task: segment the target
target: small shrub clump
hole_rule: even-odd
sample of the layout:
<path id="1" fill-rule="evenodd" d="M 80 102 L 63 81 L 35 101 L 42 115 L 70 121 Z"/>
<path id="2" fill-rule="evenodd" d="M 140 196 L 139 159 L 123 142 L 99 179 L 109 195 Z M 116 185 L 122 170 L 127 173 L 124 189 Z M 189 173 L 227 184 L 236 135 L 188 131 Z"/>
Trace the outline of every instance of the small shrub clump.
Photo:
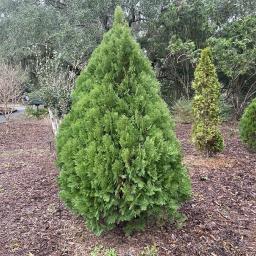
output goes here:
<path id="1" fill-rule="evenodd" d="M 177 101 L 175 103 L 172 109 L 172 112 L 174 116 L 176 122 L 188 124 L 186 123 L 192 123 L 193 119 L 192 107 L 192 103 L 191 100 L 181 98 Z"/>
<path id="2" fill-rule="evenodd" d="M 199 62 L 196 68 L 195 73 L 195 78 L 193 82 L 192 86 L 195 91 L 195 93 L 192 104 L 194 120 L 193 121 L 192 140 L 196 147 L 198 149 L 204 152 L 209 156 L 219 152 L 223 151 L 224 147 L 224 143 L 223 138 L 219 129 L 220 119 L 220 84 L 218 80 L 214 64 L 212 63 L 211 56 L 211 52 L 209 48 L 202 50 Z"/>
<path id="3" fill-rule="evenodd" d="M 239 129 L 240 133 L 240 137 L 243 142 L 248 145 L 248 146 L 251 150 L 256 151 L 256 97 L 249 105 L 245 110 L 240 121 Z"/>
<path id="4" fill-rule="evenodd" d="M 179 205 L 190 197 L 190 182 L 187 172 L 182 163 L 181 149 L 174 132 L 174 127 L 167 106 L 160 96 L 160 86 L 156 79 L 150 63 L 132 36 L 129 27 L 124 21 L 121 9 L 117 7 L 113 28 L 106 33 L 101 44 L 93 53 L 87 66 L 78 79 L 72 98 L 71 111 L 65 117 L 60 126 L 57 137 L 57 153 L 60 172 L 59 178 L 60 196 L 73 211 L 84 217 L 88 228 L 99 234 L 118 226 L 123 227 L 126 233 L 143 228 L 147 221 L 167 217 L 177 218 Z"/>
<path id="5" fill-rule="evenodd" d="M 48 110 L 45 108 L 35 108 L 32 106 L 27 106 L 25 110 L 26 115 L 30 117 L 34 117 L 38 119 L 46 117 L 48 113 Z"/>

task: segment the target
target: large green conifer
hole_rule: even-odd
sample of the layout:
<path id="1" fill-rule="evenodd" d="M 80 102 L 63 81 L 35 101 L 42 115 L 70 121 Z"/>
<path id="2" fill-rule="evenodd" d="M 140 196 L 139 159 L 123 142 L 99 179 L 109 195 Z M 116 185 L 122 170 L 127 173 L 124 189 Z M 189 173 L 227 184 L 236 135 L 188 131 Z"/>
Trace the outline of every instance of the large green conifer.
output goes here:
<path id="1" fill-rule="evenodd" d="M 130 30 L 124 21 L 121 9 L 117 7 L 113 28 L 105 35 L 101 44 L 93 53 L 86 68 L 78 78 L 76 88 L 73 94 L 73 104 L 70 112 L 64 119 L 60 127 L 57 137 L 57 146 L 58 164 L 60 168 L 59 183 L 61 197 L 70 208 L 85 218 L 88 227 L 98 234 L 105 230 L 113 229 L 118 224 L 128 229 L 138 228 L 146 222 L 150 217 L 157 218 L 168 215 L 175 217 L 179 205 L 190 196 L 190 182 L 186 170 L 181 162 L 180 147 L 173 130 L 173 124 L 167 107 L 159 95 L 159 84 L 156 79 L 149 62 L 138 45 L 131 36 Z"/>
<path id="2" fill-rule="evenodd" d="M 223 139 L 219 129 L 220 119 L 220 84 L 218 80 L 214 64 L 212 63 L 211 56 L 211 52 L 209 48 L 202 50 L 200 59 L 195 71 L 195 78 L 192 86 L 195 91 L 195 94 L 193 100 L 193 111 L 194 119 L 192 135 L 192 140 L 197 148 L 205 153 L 209 156 L 215 153 L 223 151 L 224 145 Z"/>

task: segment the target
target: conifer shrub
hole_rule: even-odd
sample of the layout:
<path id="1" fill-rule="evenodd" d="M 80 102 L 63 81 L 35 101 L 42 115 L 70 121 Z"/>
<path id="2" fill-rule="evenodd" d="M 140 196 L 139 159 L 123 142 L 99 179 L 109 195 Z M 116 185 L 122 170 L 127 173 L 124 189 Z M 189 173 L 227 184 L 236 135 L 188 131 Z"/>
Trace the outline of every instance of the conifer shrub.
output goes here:
<path id="1" fill-rule="evenodd" d="M 192 136 L 192 140 L 198 150 L 202 151 L 209 156 L 219 152 L 223 151 L 224 147 L 224 143 L 223 138 L 219 129 L 220 119 L 220 84 L 218 80 L 216 72 L 215 67 L 211 59 L 211 52 L 209 48 L 202 50 L 199 62 L 196 68 L 195 73 L 195 78 L 193 82 L 192 86 L 195 91 L 192 106 L 194 119 L 193 121 Z"/>
<path id="2" fill-rule="evenodd" d="M 86 221 L 87 227 L 98 234 L 118 226 L 122 227 L 128 233 L 144 227 L 148 220 L 158 220 L 170 215 L 172 219 L 179 217 L 178 208 L 190 195 L 190 181 L 186 170 L 182 164 L 181 149 L 174 132 L 174 125 L 167 107 L 159 93 L 160 87 L 155 77 L 150 63 L 132 36 L 128 26 L 124 21 L 122 11 L 118 6 L 115 13 L 113 28 L 105 34 L 101 44 L 93 53 L 86 68 L 79 77 L 72 98 L 71 111 L 66 115 L 61 124 L 57 136 L 57 162 L 60 169 L 59 182 L 61 199 L 76 213 L 82 216 Z"/>
<path id="3" fill-rule="evenodd" d="M 256 151 L 256 97 L 249 105 L 245 110 L 240 121 L 239 128 L 240 133 L 240 137 L 243 142 L 248 145 L 248 146 L 251 150 Z"/>

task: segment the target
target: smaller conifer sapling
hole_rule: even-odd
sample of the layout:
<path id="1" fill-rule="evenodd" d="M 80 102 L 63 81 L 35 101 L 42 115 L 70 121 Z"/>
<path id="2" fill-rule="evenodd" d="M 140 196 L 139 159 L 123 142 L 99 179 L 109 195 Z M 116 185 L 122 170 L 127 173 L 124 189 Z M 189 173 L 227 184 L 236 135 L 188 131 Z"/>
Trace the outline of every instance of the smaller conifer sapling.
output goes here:
<path id="1" fill-rule="evenodd" d="M 218 80 L 215 68 L 211 58 L 211 52 L 209 48 L 205 48 L 207 49 L 203 49 L 197 66 L 195 72 L 195 78 L 193 82 L 192 86 L 195 92 L 192 105 L 194 118 L 192 132 L 192 140 L 198 150 L 202 151 L 210 156 L 219 152 L 223 151 L 224 146 L 224 142 L 219 128 L 220 122 L 220 84 Z"/>
<path id="2" fill-rule="evenodd" d="M 252 150 L 256 152 L 256 97 L 248 106 L 245 110 L 240 121 L 239 127 L 240 135 L 241 140 Z"/>

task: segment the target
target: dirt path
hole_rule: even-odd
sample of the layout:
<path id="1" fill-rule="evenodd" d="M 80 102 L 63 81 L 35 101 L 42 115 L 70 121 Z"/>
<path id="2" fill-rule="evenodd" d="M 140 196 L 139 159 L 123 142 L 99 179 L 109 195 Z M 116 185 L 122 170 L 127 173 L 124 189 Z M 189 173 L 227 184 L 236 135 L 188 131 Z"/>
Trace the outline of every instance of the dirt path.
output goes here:
<path id="1" fill-rule="evenodd" d="M 36 255 L 50 255 L 50 251 L 56 250 L 57 241 L 56 241 L 59 223 L 57 215 L 55 211 L 58 202 L 55 176 L 57 173 L 54 167 L 53 158 L 49 148 L 48 140 L 52 139 L 48 123 L 40 121 L 28 121 L 24 122 L 11 123 L 10 133 L 6 136 L 4 131 L 1 128 L 0 147 L 0 201 L 1 199 L 0 214 L 1 225 L 0 232 L 1 241 L 0 251 L 0 255 L 26 255 L 30 252 Z"/>
<path id="2" fill-rule="evenodd" d="M 21 106 L 22 105 L 18 106 L 14 106 L 14 107 L 17 111 L 11 114 L 10 116 L 10 120 L 19 119 L 24 117 L 25 113 L 25 106 Z M 6 121 L 4 116 L 0 114 L 0 124 L 3 123 L 7 122 Z"/>
<path id="3" fill-rule="evenodd" d="M 255 200 L 256 190 L 255 186 L 256 176 L 256 154 L 250 154 L 239 142 L 237 138 L 237 130 L 228 124 L 224 128 L 226 143 L 226 149 L 224 153 L 213 159 L 205 159 L 195 152 L 188 139 L 190 125 L 178 125 L 177 130 L 186 156 L 184 160 L 188 167 L 192 178 L 194 195 L 193 200 L 185 205 L 182 210 L 186 213 L 188 219 L 183 229 L 178 229 L 171 225 L 167 225 L 163 228 L 152 227 L 143 233 L 138 233 L 131 237 L 125 237 L 120 230 L 115 230 L 99 238 L 87 231 L 83 224 L 83 220 L 73 215 L 61 204 L 59 205 L 57 184 L 56 179 L 58 173 L 54 165 L 54 152 L 50 150 L 49 143 L 52 139 L 50 124 L 46 121 L 27 121 L 12 123 L 10 132 L 7 137 L 0 123 L 0 256 L 30 256 L 53 256 L 66 255 L 71 256 L 88 255 L 92 248 L 97 245 L 116 248 L 120 256 L 134 256 L 145 246 L 155 244 L 159 250 L 159 255 L 208 255 L 212 256 L 221 255 L 256 255 L 255 232 L 256 205 Z"/>

